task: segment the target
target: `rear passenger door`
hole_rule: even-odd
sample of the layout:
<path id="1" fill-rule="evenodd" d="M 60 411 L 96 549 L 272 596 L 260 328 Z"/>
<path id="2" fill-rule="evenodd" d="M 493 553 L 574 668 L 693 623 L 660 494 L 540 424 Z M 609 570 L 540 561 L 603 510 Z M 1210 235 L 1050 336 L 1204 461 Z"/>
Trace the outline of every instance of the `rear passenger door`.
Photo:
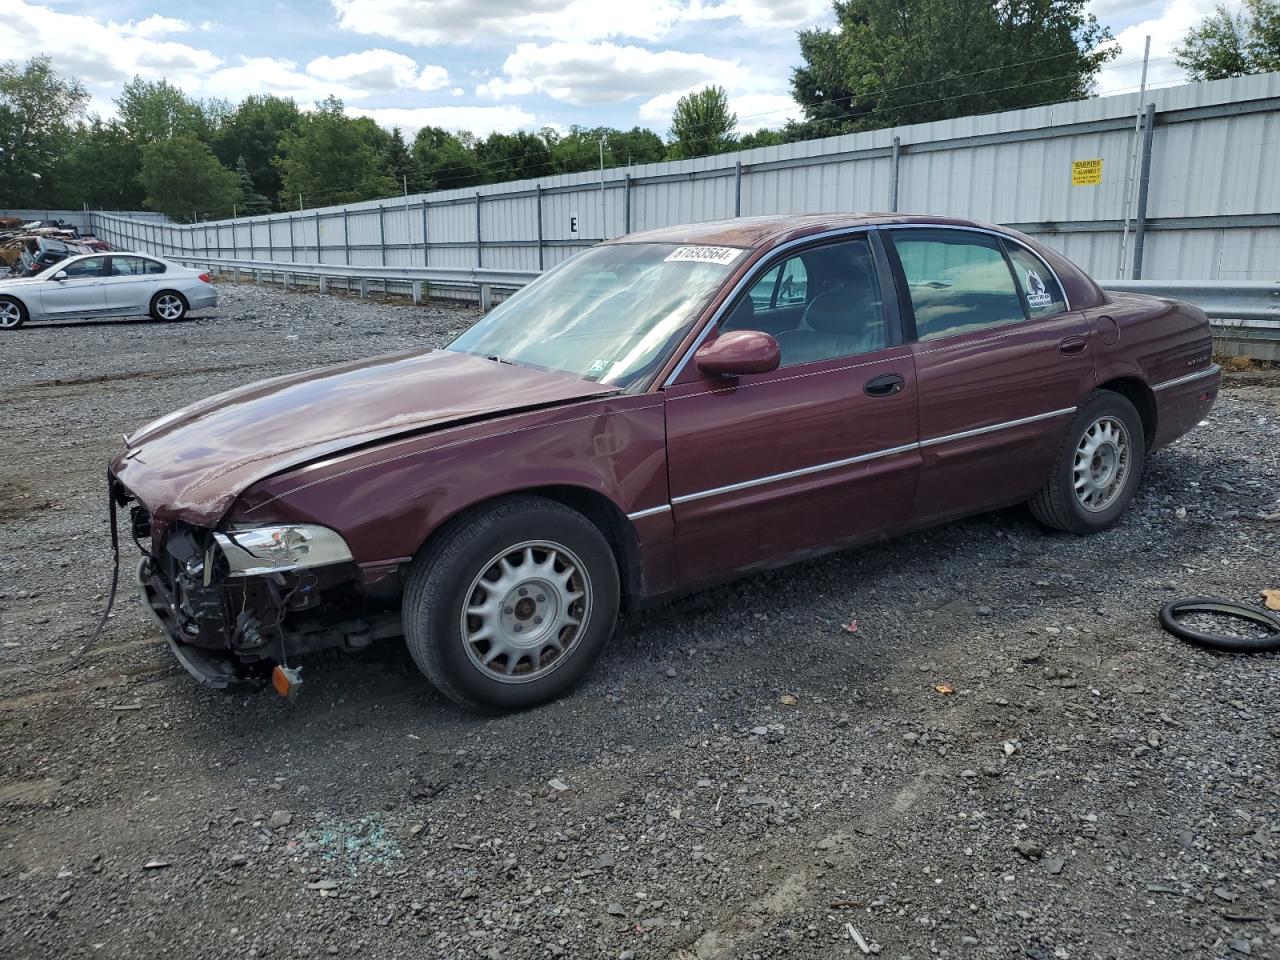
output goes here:
<path id="1" fill-rule="evenodd" d="M 896 228 L 884 230 L 896 252 L 898 278 L 915 332 L 915 366 L 919 387 L 921 466 L 914 516 L 916 521 L 932 521 L 1021 501 L 1043 486 L 1078 401 L 1094 386 L 1093 354 L 1088 323 L 1069 307 L 1055 275 L 1037 255 L 1021 245 L 990 232 L 953 228 Z"/>
<path id="2" fill-rule="evenodd" d="M 113 255 L 110 259 L 109 274 L 104 282 L 107 309 L 143 313 L 149 309 L 151 298 L 159 288 L 164 265 L 145 257 Z"/>

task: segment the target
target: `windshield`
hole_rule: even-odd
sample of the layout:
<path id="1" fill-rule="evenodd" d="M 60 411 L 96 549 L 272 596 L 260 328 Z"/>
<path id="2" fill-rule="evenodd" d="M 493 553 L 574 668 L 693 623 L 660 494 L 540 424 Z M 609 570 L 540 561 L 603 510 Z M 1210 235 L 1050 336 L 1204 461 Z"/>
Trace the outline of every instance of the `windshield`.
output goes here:
<path id="1" fill-rule="evenodd" d="M 647 243 L 597 245 L 547 273 L 499 305 L 449 346 L 450 350 L 555 371 L 625 388 L 652 374 L 687 330 L 745 252 L 740 248 Z"/>

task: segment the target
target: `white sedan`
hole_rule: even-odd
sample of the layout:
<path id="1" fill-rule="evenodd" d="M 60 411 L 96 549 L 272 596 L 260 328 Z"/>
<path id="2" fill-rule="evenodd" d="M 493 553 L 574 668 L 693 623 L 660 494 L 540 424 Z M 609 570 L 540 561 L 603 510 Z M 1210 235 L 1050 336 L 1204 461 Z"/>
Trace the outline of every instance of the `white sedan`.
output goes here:
<path id="1" fill-rule="evenodd" d="M 60 261 L 32 278 L 0 281 L 0 329 L 13 330 L 30 320 L 82 317 L 149 315 L 156 320 L 175 321 L 182 319 L 188 311 L 216 306 L 217 294 L 206 273 L 148 255 L 112 252 L 76 256 Z"/>

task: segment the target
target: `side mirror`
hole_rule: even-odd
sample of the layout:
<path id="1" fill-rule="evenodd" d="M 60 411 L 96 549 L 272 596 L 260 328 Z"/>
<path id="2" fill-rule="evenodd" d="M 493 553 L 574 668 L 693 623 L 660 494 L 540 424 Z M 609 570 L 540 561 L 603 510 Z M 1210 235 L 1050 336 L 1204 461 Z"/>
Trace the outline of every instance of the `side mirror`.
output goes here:
<path id="1" fill-rule="evenodd" d="M 695 353 L 694 360 L 698 369 L 704 373 L 715 376 L 732 376 L 767 372 L 777 369 L 780 363 L 780 348 L 774 337 L 767 333 L 749 330 L 736 330 L 721 334 L 714 340 L 701 346 Z"/>
<path id="2" fill-rule="evenodd" d="M 61 281 L 67 279 L 67 274 L 65 270 L 61 270 L 54 274 L 50 279 L 57 281 Z"/>

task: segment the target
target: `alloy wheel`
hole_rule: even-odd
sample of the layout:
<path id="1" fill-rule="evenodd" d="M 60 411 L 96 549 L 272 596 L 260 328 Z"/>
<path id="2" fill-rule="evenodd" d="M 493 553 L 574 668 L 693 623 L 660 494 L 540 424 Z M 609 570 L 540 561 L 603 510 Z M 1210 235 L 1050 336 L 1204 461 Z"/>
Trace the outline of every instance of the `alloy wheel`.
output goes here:
<path id="1" fill-rule="evenodd" d="M 527 541 L 504 550 L 483 566 L 469 587 L 461 616 L 461 632 L 466 651 L 473 665 L 488 677 L 506 683 L 524 683 L 543 677 L 568 660 L 585 630 L 591 613 L 591 585 L 589 576 L 578 557 L 561 544 L 548 541 Z"/>
<path id="2" fill-rule="evenodd" d="M 5 329 L 10 329 L 18 327 L 22 321 L 22 316 L 21 309 L 18 304 L 12 301 L 4 301 L 0 303 L 0 328 Z"/>
<path id="3" fill-rule="evenodd" d="M 175 320 L 181 317 L 184 308 L 181 299 L 173 294 L 165 294 L 156 299 L 156 311 L 163 320 Z"/>
<path id="4" fill-rule="evenodd" d="M 1131 446 L 1127 429 L 1119 419 L 1109 416 L 1103 416 L 1094 421 L 1084 432 L 1075 451 L 1073 470 L 1074 493 L 1081 506 L 1090 512 L 1101 512 L 1111 506 L 1122 493 L 1129 473 Z"/>

